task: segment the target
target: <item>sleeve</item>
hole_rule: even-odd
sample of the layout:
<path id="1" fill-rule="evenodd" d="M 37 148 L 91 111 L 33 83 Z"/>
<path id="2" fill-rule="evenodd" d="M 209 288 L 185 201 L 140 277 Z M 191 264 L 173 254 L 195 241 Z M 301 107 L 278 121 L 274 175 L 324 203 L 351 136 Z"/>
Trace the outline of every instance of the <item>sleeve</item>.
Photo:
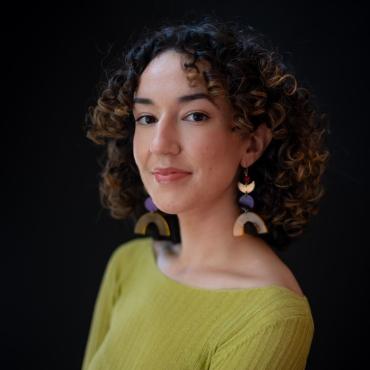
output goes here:
<path id="1" fill-rule="evenodd" d="M 100 284 L 93 311 L 89 332 L 82 364 L 82 370 L 87 370 L 90 363 L 94 355 L 97 351 L 103 341 L 105 336 L 109 329 L 112 310 L 115 302 L 117 291 L 117 267 L 116 269 L 117 261 L 117 249 L 111 256 L 107 264 Z"/>
<path id="2" fill-rule="evenodd" d="M 314 331 L 313 321 L 311 317 L 301 316 L 287 319 L 283 319 L 277 322 L 265 326 L 261 329 L 243 339 L 231 341 L 233 343 L 226 343 L 216 351 L 211 361 L 210 370 L 219 370 L 223 369 L 234 370 L 254 369 L 263 370 L 261 369 L 275 370 L 279 369 L 286 370 L 301 370 L 305 369 L 308 356 L 310 349 Z"/>

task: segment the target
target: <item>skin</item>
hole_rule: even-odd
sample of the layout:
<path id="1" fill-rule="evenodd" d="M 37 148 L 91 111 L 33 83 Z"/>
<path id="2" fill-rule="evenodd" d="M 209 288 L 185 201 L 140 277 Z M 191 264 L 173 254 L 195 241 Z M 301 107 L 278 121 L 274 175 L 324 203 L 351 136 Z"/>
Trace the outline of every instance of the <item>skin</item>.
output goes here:
<path id="1" fill-rule="evenodd" d="M 156 57 L 150 62 L 142 74 L 134 98 L 149 99 L 153 102 L 149 105 L 139 101 L 134 104 L 133 111 L 136 122 L 133 145 L 135 161 L 138 167 L 145 188 L 158 208 L 164 212 L 178 215 L 182 240 L 179 254 L 171 257 L 165 255 L 157 248 L 157 263 L 162 272 L 176 280 L 203 287 L 252 287 L 276 284 L 288 287 L 296 292 L 302 293 L 291 272 L 266 243 L 259 238 L 249 235 L 234 237 L 232 233 L 233 225 L 241 210 L 235 200 L 235 193 L 237 189 L 237 173 L 239 166 L 249 167 L 260 157 L 271 140 L 271 131 L 263 124 L 253 133 L 243 138 L 233 129 L 233 115 L 232 108 L 224 96 L 215 97 L 213 103 L 205 98 L 184 102 L 177 101 L 180 96 L 198 93 L 208 93 L 206 88 L 201 82 L 191 86 L 180 66 L 184 61 L 185 56 L 172 50 L 167 50 Z M 164 184 L 157 181 L 151 172 L 155 167 L 175 167 L 190 171 L 190 175 L 180 180 Z M 207 68 L 207 64 L 202 63 L 201 68 Z"/>

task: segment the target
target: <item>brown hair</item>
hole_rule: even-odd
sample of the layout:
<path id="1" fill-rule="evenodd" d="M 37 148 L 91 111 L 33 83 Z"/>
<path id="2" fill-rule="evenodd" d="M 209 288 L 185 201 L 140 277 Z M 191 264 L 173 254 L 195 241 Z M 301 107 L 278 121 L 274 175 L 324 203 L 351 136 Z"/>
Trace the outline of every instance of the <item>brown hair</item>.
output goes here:
<path id="1" fill-rule="evenodd" d="M 311 215 L 318 213 L 318 204 L 324 193 L 322 177 L 330 155 L 325 143 L 328 131 L 326 115 L 320 113 L 309 90 L 301 85 L 274 48 L 267 46 L 267 41 L 251 27 L 244 27 L 235 22 L 223 22 L 212 16 L 184 24 L 163 25 L 156 31 L 148 30 L 132 45 L 127 48 L 117 67 L 110 74 L 95 105 L 89 108 L 87 123 L 87 137 L 97 144 L 106 145 L 107 149 L 101 175 L 100 190 L 102 205 L 110 210 L 111 216 L 118 219 L 131 218 L 135 221 L 144 211 L 143 204 L 146 194 L 133 155 L 132 142 L 135 124 L 132 112 L 133 95 L 138 86 L 139 77 L 151 60 L 165 50 L 172 49 L 189 57 L 190 62 L 183 65 L 190 79 L 199 78 L 206 83 L 210 95 L 224 94 L 233 107 L 235 124 L 241 134 L 248 134 L 264 122 L 272 130 L 273 138 L 261 157 L 249 169 L 249 174 L 258 185 L 254 191 L 255 210 L 265 221 L 270 232 L 263 236 L 273 247 L 286 247 L 293 238 L 301 235 Z M 176 230 L 170 240 L 179 242 L 177 216 L 164 214 Z M 200 73 L 197 63 L 206 60 L 211 68 Z"/>

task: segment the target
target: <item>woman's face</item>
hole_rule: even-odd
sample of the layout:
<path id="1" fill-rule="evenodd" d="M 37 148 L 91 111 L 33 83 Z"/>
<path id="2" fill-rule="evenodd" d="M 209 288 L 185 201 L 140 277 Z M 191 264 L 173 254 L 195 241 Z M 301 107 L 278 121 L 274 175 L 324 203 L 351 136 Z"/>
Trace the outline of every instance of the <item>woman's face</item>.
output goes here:
<path id="1" fill-rule="evenodd" d="M 134 99 L 133 112 L 136 122 L 133 145 L 134 155 L 145 188 L 158 208 L 164 212 L 172 214 L 195 210 L 200 207 L 208 207 L 226 196 L 234 199 L 236 190 L 236 174 L 245 150 L 241 137 L 232 130 L 232 109 L 222 96 L 214 97 L 214 103 L 205 97 L 197 96 L 184 98 L 196 94 L 208 95 L 206 87 L 199 83 L 191 88 L 181 65 L 184 56 L 170 49 L 154 58 L 142 73 Z M 153 174 L 156 168 L 167 168 L 174 167 L 187 172 L 184 176 L 162 176 Z"/>

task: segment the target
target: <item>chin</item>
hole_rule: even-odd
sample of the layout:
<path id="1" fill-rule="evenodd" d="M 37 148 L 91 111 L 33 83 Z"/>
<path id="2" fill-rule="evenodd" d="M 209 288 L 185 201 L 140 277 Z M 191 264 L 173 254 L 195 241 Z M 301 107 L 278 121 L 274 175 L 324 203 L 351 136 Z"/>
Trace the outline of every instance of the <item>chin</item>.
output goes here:
<path id="1" fill-rule="evenodd" d="M 157 208 L 161 211 L 165 213 L 174 215 L 180 213 L 184 211 L 184 204 L 179 203 L 179 201 L 178 194 L 174 200 L 168 199 L 164 200 L 163 197 L 161 201 L 161 196 L 157 197 L 152 197 L 152 199 Z"/>
<path id="2" fill-rule="evenodd" d="M 171 215 L 177 215 L 178 213 L 178 212 L 171 209 L 162 209 L 160 208 L 158 209 L 164 213 Z"/>
<path id="3" fill-rule="evenodd" d="M 173 215 L 177 214 L 182 211 L 182 208 L 180 207 L 176 207 L 169 205 L 159 204 L 155 203 L 158 209 L 163 212 L 167 214 L 171 214 Z"/>

